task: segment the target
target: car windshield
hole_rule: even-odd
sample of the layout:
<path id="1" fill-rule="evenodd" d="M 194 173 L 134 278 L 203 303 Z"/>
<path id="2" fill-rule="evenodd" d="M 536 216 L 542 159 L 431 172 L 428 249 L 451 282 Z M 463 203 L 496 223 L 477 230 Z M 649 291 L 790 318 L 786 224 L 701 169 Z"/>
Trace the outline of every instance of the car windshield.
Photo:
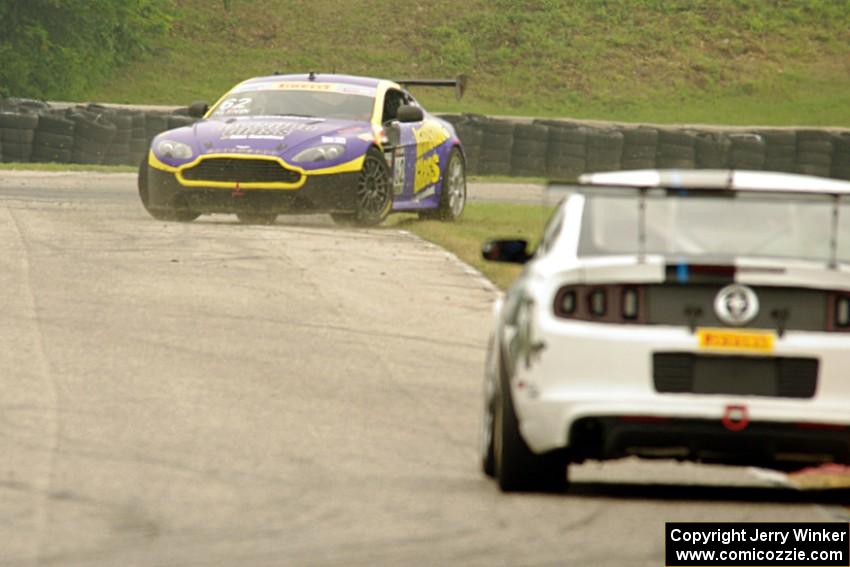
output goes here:
<path id="1" fill-rule="evenodd" d="M 678 196 L 661 191 L 649 192 L 645 202 L 645 253 L 672 256 L 725 258 L 739 256 L 788 258 L 824 261 L 829 260 L 833 205 L 830 196 L 793 196 L 770 193 L 738 193 L 732 197 L 715 194 Z M 639 253 L 639 196 L 632 189 L 629 193 L 588 195 L 582 220 L 578 255 L 589 256 Z M 841 204 L 839 215 L 837 259 L 850 263 L 850 204 Z"/>
<path id="2" fill-rule="evenodd" d="M 274 115 L 329 118 L 362 121 L 367 121 L 371 118 L 374 100 L 374 89 L 349 85 L 338 85 L 327 83 L 308 83 L 302 87 L 294 83 L 268 83 L 270 84 L 241 85 L 229 93 L 214 109 L 211 116 L 216 117 L 267 116 Z"/>

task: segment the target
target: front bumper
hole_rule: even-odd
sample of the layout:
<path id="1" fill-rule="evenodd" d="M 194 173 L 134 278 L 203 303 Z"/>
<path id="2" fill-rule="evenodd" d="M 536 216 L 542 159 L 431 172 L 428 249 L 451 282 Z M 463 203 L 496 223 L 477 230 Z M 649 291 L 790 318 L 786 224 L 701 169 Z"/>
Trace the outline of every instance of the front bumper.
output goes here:
<path id="1" fill-rule="evenodd" d="M 149 208 L 162 210 L 185 209 L 205 214 L 211 213 L 261 212 L 282 214 L 293 213 L 353 213 L 356 209 L 356 195 L 359 173 L 355 172 L 315 175 L 307 175 L 305 183 L 298 189 L 244 189 L 237 191 L 231 189 L 208 187 L 185 187 L 179 183 L 175 174 L 148 166 L 148 180 Z"/>

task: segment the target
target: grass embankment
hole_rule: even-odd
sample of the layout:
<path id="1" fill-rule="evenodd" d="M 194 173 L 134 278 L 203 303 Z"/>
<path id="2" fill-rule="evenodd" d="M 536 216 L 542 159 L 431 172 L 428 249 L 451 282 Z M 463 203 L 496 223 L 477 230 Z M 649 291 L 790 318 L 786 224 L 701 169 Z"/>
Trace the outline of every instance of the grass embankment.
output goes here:
<path id="1" fill-rule="evenodd" d="M 220 0 L 175 0 L 177 8 L 170 34 L 152 56 L 132 64 L 85 94 L 94 101 L 181 104 L 200 98 L 211 102 L 240 79 L 275 72 L 333 71 L 385 77 L 470 75 L 469 95 L 459 103 L 445 90 L 416 90 L 431 110 L 673 123 L 850 125 L 850 11 L 845 0 L 737 0 L 729 2 L 680 0 L 637 0 L 625 2 L 546 0 L 519 3 L 512 0 L 469 0 L 461 7 L 453 0 L 440 0 L 401 9 L 392 0 L 373 0 L 342 4 L 335 0 L 287 3 L 282 0 L 229 0 L 229 11 Z"/>
<path id="2" fill-rule="evenodd" d="M 484 261 L 481 257 L 481 247 L 483 242 L 490 238 L 524 238 L 530 241 L 532 248 L 536 246 L 545 224 L 553 208 L 533 205 L 519 205 L 495 203 L 469 203 L 461 220 L 455 223 L 428 220 L 422 221 L 411 215 L 398 215 L 390 217 L 385 226 L 405 229 L 452 252 L 465 262 L 475 267 L 498 286 L 504 290 L 522 270 L 520 265 L 496 263 Z"/>

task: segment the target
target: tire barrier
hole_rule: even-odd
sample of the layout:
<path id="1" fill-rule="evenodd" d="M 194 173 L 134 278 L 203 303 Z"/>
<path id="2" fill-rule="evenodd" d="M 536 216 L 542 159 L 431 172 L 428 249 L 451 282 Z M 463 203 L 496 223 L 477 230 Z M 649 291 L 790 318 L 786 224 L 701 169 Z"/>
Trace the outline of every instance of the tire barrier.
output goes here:
<path id="1" fill-rule="evenodd" d="M 623 129 L 623 148 L 621 162 L 621 168 L 625 170 L 638 169 L 654 169 L 657 164 L 658 140 L 659 134 L 657 129 L 648 127 L 638 127 L 638 128 Z"/>
<path id="2" fill-rule="evenodd" d="M 29 107 L 19 106 L 17 110 L 5 110 L 0 113 L 0 144 L 2 144 L 2 159 L 6 162 L 27 162 L 31 161 L 34 132 L 38 122 L 38 115 Z"/>
<path id="3" fill-rule="evenodd" d="M 63 109 L 55 108 L 42 101 L 14 98 L 0 98 L 0 162 L 48 162 L 137 166 L 147 153 L 152 139 L 163 131 L 193 124 L 196 120 L 188 116 L 188 108 L 178 109 L 172 113 L 149 111 L 145 112 L 96 104 L 81 105 Z"/>
<path id="4" fill-rule="evenodd" d="M 452 121 L 461 140 L 471 154 L 480 155 L 480 167 L 470 173 L 528 176 L 570 180 L 585 172 L 631 169 L 725 169 L 730 168 L 799 173 L 850 180 L 850 132 L 835 129 L 745 128 L 687 128 L 613 125 L 550 119 L 536 119 L 531 122 L 467 115 L 452 115 Z"/>
<path id="5" fill-rule="evenodd" d="M 514 129 L 514 134 L 511 152 L 511 175 L 518 176 L 534 176 L 545 170 L 546 164 L 546 153 L 548 144 L 549 130 L 545 125 L 531 123 L 533 124 L 517 124 Z"/>
<path id="6" fill-rule="evenodd" d="M 488 118 L 481 121 L 482 136 L 479 160 L 479 173 L 486 175 L 510 175 L 513 141 L 515 124 L 512 122 Z"/>
<path id="7" fill-rule="evenodd" d="M 760 135 L 751 133 L 737 133 L 729 135 L 730 142 L 729 161 L 729 167 L 736 169 L 761 170 L 764 168 L 765 158 L 765 144 L 763 139 Z"/>
<path id="8" fill-rule="evenodd" d="M 764 170 L 793 173 L 795 171 L 796 153 L 796 132 L 793 130 L 777 130 L 760 130 L 756 133 L 764 139 L 765 147 L 765 151 Z"/>
<path id="9" fill-rule="evenodd" d="M 797 131 L 796 157 L 797 173 L 827 177 L 831 174 L 833 148 L 832 135 L 828 132 L 822 130 L 806 129 Z"/>
<path id="10" fill-rule="evenodd" d="M 689 130 L 675 130 L 661 129 L 659 133 L 656 157 L 656 164 L 658 168 L 667 169 L 692 169 L 696 167 L 696 147 L 697 133 Z"/>
<path id="11" fill-rule="evenodd" d="M 558 121 L 539 121 L 537 122 L 549 128 L 548 144 L 545 156 L 546 163 L 544 172 L 547 177 L 561 179 L 572 179 L 586 170 L 586 154 L 587 128 L 574 123 Z"/>
<path id="12" fill-rule="evenodd" d="M 464 155 L 466 163 L 466 171 L 470 174 L 475 175 L 480 173 L 480 164 L 481 144 L 483 137 L 483 132 L 477 123 L 484 117 L 479 117 L 472 115 L 463 115 L 456 123 L 455 127 L 457 135 L 463 142 Z"/>
<path id="13" fill-rule="evenodd" d="M 696 168 L 703 169 L 724 169 L 729 167 L 729 155 L 731 147 L 731 142 L 726 134 L 718 132 L 700 132 L 696 134 L 695 149 Z"/>
<path id="14" fill-rule="evenodd" d="M 618 125 L 548 119 L 510 120 L 471 114 L 441 116 L 452 123 L 463 144 L 469 174 L 544 177 L 571 180 L 584 172 L 660 168 L 732 168 L 801 173 L 850 180 L 850 130 L 793 128 L 686 128 Z M 118 108 L 97 104 L 81 105 L 61 110 L 39 100 L 0 97 L 0 160 L 7 162 L 44 162 L 137 165 L 146 156 L 152 139 L 162 131 L 192 125 L 196 120 L 188 116 L 188 108 L 184 107 L 168 112 Z"/>
<path id="15" fill-rule="evenodd" d="M 623 149 L 623 133 L 615 129 L 599 128 L 590 128 L 586 135 L 586 168 L 590 171 L 615 171 L 621 169 L 621 160 Z"/>
<path id="16" fill-rule="evenodd" d="M 150 145 L 147 139 L 146 128 L 146 120 L 144 112 L 138 111 L 131 114 L 131 130 L 130 147 L 131 161 L 135 164 L 140 163 L 149 149 Z"/>
<path id="17" fill-rule="evenodd" d="M 831 168 L 831 177 L 846 180 L 850 180 L 850 131 L 833 135 L 833 152 Z"/>

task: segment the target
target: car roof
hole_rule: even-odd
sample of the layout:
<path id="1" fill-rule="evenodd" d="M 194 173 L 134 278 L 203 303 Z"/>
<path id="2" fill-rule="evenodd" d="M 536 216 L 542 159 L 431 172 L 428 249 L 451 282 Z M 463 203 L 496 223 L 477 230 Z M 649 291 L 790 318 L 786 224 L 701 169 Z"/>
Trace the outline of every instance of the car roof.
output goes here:
<path id="1" fill-rule="evenodd" d="M 347 84 L 370 87 L 377 87 L 382 82 L 388 82 L 377 78 L 366 77 L 350 75 L 321 73 L 309 74 L 299 74 L 272 75 L 247 79 L 243 84 L 259 83 L 275 81 L 276 82 L 301 82 L 310 81 L 318 83 L 324 83 Z"/>
<path id="2" fill-rule="evenodd" d="M 759 171 L 737 170 L 634 170 L 584 174 L 579 177 L 579 185 L 648 189 L 652 188 L 724 191 L 798 193 L 836 195 L 850 195 L 850 182 L 805 175 Z"/>

